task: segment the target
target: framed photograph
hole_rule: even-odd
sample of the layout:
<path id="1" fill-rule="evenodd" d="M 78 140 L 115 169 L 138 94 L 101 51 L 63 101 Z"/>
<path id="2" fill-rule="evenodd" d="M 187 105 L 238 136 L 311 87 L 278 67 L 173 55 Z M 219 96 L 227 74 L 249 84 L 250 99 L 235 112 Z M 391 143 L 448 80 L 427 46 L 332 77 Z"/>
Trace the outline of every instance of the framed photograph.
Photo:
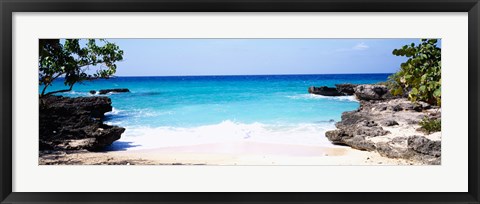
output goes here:
<path id="1" fill-rule="evenodd" d="M 479 203 L 478 150 L 479 10 L 478 0 L 361 1 L 345 0 L 333 2 L 320 0 L 302 1 L 171 1 L 157 0 L 137 2 L 128 0 L 98 1 L 1 1 L 2 30 L 1 35 L 1 152 L 0 203 L 41 203 L 64 202 L 97 203 L 181 202 L 185 203 L 234 202 L 300 203 L 391 202 L 417 203 L 430 202 Z"/>

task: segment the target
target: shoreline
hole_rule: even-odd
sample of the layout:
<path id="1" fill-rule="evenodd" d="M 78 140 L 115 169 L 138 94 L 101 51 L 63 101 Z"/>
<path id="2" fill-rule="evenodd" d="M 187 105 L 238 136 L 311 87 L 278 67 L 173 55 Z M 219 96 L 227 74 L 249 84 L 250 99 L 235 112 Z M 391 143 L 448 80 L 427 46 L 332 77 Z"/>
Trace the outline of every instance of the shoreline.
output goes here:
<path id="1" fill-rule="evenodd" d="M 63 152 L 52 152 L 39 155 L 39 165 L 147 165 L 198 165 L 245 166 L 298 165 L 306 166 L 315 165 L 418 165 L 418 163 L 402 159 L 393 159 L 384 157 L 377 153 L 358 150 L 343 146 L 330 148 L 326 147 L 298 145 L 271 144 L 267 143 L 247 142 L 236 142 L 234 143 L 218 143 L 198 145 L 171 147 L 140 150 L 97 152 L 90 152 L 81 150 L 77 151 Z"/>

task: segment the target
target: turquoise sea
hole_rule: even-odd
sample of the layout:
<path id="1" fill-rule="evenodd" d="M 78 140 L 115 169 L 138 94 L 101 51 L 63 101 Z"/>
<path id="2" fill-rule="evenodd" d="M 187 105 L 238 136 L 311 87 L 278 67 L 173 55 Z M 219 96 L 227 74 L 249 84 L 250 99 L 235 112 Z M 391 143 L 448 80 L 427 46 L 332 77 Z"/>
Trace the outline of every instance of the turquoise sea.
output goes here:
<path id="1" fill-rule="evenodd" d="M 353 96 L 328 97 L 309 94 L 307 90 L 309 86 L 333 86 L 340 83 L 350 83 L 357 84 L 381 82 L 386 80 L 389 74 L 330 74 L 328 75 L 272 75 L 238 76 L 169 76 L 147 77 L 116 77 L 111 79 L 90 81 L 75 85 L 72 91 L 61 95 L 72 97 L 93 96 L 89 91 L 94 90 L 114 88 L 127 88 L 132 92 L 107 94 L 112 99 L 113 111 L 106 114 L 106 123 L 121 126 L 127 129 L 120 140 L 114 143 L 111 148 L 125 150 L 143 148 L 151 148 L 208 143 L 246 141 L 330 146 L 324 135 L 325 130 L 334 129 L 334 123 L 340 120 L 342 112 L 356 109 L 360 105 Z M 63 88 L 63 82 L 58 80 L 47 90 L 55 90 Z"/>

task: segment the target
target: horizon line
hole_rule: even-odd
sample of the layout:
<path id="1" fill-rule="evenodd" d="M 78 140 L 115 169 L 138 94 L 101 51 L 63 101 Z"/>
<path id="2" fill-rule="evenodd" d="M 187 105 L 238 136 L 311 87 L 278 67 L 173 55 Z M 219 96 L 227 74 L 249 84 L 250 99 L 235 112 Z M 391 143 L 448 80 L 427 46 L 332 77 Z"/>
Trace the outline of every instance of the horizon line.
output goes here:
<path id="1" fill-rule="evenodd" d="M 384 72 L 386 73 L 334 73 L 314 74 L 229 74 L 209 75 L 139 75 L 135 76 L 133 75 L 129 75 L 111 76 L 112 78 L 119 77 L 192 77 L 211 76 L 277 76 L 296 75 L 356 75 L 375 74 L 394 74 L 395 72 L 390 73 Z"/>

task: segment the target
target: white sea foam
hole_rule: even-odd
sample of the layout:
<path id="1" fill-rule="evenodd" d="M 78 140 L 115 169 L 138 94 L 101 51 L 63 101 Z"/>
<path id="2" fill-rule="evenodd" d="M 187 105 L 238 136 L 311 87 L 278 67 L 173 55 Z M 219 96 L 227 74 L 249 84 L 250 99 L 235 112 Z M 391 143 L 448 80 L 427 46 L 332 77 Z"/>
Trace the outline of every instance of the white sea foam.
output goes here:
<path id="1" fill-rule="evenodd" d="M 134 117 L 154 117 L 164 115 L 171 115 L 175 112 L 173 111 L 157 111 L 149 109 L 136 109 L 132 111 Z"/>
<path id="2" fill-rule="evenodd" d="M 70 92 L 66 92 L 66 94 L 76 96 L 86 96 L 91 95 L 87 92 L 82 92 L 72 91 L 68 91 Z"/>
<path id="3" fill-rule="evenodd" d="M 122 113 L 123 111 L 124 110 L 117 109 L 114 107 L 112 107 L 112 111 L 105 113 L 106 116 L 111 115 L 118 115 Z"/>
<path id="4" fill-rule="evenodd" d="M 105 113 L 106 116 L 115 116 L 122 115 L 126 116 L 139 118 L 146 117 L 154 117 L 164 115 L 171 115 L 175 112 L 173 111 L 157 111 L 150 109 L 132 109 L 131 111 L 127 111 L 115 108 L 116 107 L 112 107 L 112 111 L 108 112 Z"/>
<path id="5" fill-rule="evenodd" d="M 255 142 L 279 144 L 305 145 L 324 146 L 333 146 L 324 136 L 325 131 L 335 128 L 333 122 L 290 125 L 270 125 L 259 123 L 244 124 L 227 120 L 217 124 L 189 128 L 171 127 L 159 127 L 155 128 L 141 127 L 126 127 L 126 130 L 119 142 L 128 144 L 126 149 L 145 149 L 166 147 L 187 146 L 191 145 L 233 142 Z"/>
<path id="6" fill-rule="evenodd" d="M 330 100 L 347 101 L 351 101 L 358 102 L 358 101 L 355 96 L 326 96 L 311 94 L 297 94 L 299 95 L 288 96 L 286 97 L 293 99 L 307 100 L 314 99 L 319 99 L 323 100 L 327 99 Z"/>

